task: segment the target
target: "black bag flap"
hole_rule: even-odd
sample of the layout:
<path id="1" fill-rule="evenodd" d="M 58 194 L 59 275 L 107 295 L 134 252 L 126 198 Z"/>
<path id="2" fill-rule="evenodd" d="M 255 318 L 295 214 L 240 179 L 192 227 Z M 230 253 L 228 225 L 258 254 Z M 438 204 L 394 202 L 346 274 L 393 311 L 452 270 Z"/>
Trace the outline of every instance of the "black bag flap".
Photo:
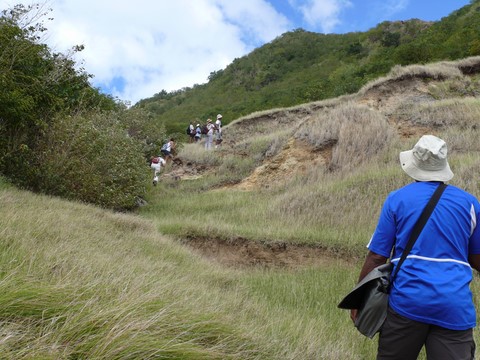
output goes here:
<path id="1" fill-rule="evenodd" d="M 338 305 L 338 308 L 345 309 L 359 309 L 364 301 L 364 293 L 368 288 L 367 284 L 378 279 L 383 277 L 389 279 L 393 267 L 393 263 L 386 263 L 375 268 L 364 277 L 343 299 Z"/>

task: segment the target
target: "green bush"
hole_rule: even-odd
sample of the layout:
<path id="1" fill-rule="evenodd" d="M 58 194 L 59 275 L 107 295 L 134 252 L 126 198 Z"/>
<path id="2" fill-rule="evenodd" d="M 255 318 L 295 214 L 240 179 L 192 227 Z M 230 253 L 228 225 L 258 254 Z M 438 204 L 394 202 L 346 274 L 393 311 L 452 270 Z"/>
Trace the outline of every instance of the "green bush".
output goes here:
<path id="1" fill-rule="evenodd" d="M 105 113 L 96 112 L 91 114 L 68 117 L 58 117 L 54 122 L 38 145 L 38 149 L 34 155 L 37 165 L 31 172 L 35 178 L 29 181 L 37 190 L 69 199 L 78 200 L 117 210 L 126 210 L 134 208 L 139 197 L 143 197 L 146 191 L 145 186 L 149 172 L 148 164 L 145 159 L 141 142 L 129 135 L 115 112 Z"/>

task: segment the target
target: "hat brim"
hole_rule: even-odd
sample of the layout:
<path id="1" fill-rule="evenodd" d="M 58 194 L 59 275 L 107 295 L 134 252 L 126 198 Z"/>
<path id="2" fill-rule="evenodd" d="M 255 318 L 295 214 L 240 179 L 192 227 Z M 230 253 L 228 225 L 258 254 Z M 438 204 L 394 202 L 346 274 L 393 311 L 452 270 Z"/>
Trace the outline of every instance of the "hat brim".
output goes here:
<path id="1" fill-rule="evenodd" d="M 420 181 L 439 181 L 444 182 L 448 181 L 452 179 L 454 175 L 450 168 L 448 162 L 446 162 L 446 166 L 441 170 L 430 171 L 418 168 L 414 162 L 413 157 L 413 150 L 410 150 L 401 152 L 399 156 L 402 169 L 406 172 L 405 173 L 414 179 Z"/>

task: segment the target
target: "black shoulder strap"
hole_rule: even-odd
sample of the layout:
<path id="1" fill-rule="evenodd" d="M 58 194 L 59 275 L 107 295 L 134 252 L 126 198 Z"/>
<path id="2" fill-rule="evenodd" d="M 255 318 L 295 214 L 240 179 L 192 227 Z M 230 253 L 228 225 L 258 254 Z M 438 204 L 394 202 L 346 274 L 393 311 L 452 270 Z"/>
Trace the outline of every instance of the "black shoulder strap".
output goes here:
<path id="1" fill-rule="evenodd" d="M 411 234 L 408 242 L 406 246 L 391 278 L 390 284 L 392 284 L 400 268 L 413 246 L 433 211 L 447 185 L 441 182 L 425 207 L 420 217 L 414 227 Z"/>

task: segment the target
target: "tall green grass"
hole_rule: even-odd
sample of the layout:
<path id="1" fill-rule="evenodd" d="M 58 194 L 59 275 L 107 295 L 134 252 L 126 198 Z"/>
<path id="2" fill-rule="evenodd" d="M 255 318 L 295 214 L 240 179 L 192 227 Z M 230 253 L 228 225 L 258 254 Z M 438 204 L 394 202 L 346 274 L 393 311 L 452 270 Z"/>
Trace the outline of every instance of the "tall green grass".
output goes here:
<path id="1" fill-rule="evenodd" d="M 357 269 L 340 260 L 328 262 L 320 267 L 296 271 L 237 271 L 225 269 L 209 263 L 175 242 L 158 234 L 151 222 L 133 215 L 117 214 L 89 206 L 31 194 L 2 185 L 0 192 L 0 225 L 2 239 L 0 257 L 0 352 L 2 359 L 317 359 L 357 359 L 360 352 L 366 358 L 372 357 L 374 344 L 356 336 L 346 313 L 334 308 L 340 297 L 353 284 Z M 338 333 L 346 334 L 344 340 L 338 342 Z"/>
<path id="2" fill-rule="evenodd" d="M 159 236 L 149 223 L 134 216 L 115 214 L 90 207 L 12 190 L 1 190 L 0 195 L 1 206 L 0 215 L 2 246 L 0 261 L 0 320 L 3 334 L 0 349 L 3 359 L 69 359 L 73 358 L 96 359 L 144 359 L 151 358 L 176 359 L 255 358 L 261 351 L 256 339 L 240 327 L 233 326 L 227 303 L 233 307 L 237 287 L 235 276 L 210 266 L 178 245 Z M 269 349 L 264 349 L 264 356 L 268 357 Z"/>

